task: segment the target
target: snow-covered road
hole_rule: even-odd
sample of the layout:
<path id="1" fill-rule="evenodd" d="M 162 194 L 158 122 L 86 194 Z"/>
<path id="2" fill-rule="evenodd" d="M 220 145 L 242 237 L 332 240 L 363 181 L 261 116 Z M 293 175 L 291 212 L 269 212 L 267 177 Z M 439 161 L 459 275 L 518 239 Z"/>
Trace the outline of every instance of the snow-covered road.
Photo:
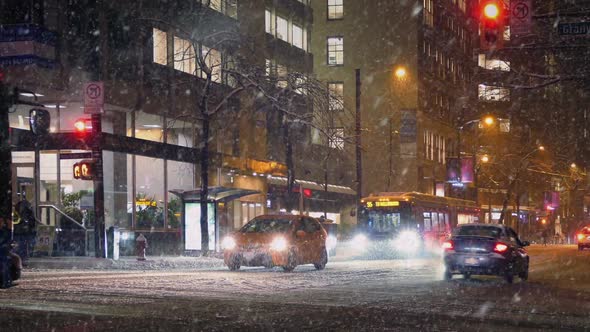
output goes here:
<path id="1" fill-rule="evenodd" d="M 278 269 L 246 269 L 236 272 L 214 267 L 197 271 L 48 270 L 27 272 L 18 287 L 0 292 L 0 310 L 13 315 L 0 315 L 1 323 L 65 328 L 91 318 L 90 330 L 113 329 L 132 330 L 138 327 L 145 329 L 232 329 L 242 327 L 269 329 L 285 329 L 315 328 L 322 329 L 464 330 L 497 330 L 507 328 L 511 330 L 581 330 L 590 329 L 590 293 L 586 292 L 588 273 L 577 273 L 590 267 L 590 252 L 579 253 L 572 247 L 535 247 L 530 250 L 532 255 L 531 282 L 508 285 L 496 278 L 478 278 L 469 281 L 458 279 L 448 282 L 441 281 L 442 267 L 438 259 L 371 261 L 332 261 L 324 271 L 317 271 L 311 266 L 300 266 L 291 274 Z"/>

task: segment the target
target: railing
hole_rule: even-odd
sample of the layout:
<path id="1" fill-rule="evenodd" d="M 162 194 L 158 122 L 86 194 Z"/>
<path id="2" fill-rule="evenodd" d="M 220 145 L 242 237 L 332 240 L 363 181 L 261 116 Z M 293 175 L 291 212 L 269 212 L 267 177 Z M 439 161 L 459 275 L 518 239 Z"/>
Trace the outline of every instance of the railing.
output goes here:
<path id="1" fill-rule="evenodd" d="M 42 216 L 43 217 L 47 218 L 47 225 L 55 225 L 56 229 L 56 236 L 54 241 L 59 241 L 59 235 L 64 232 L 61 226 L 61 221 L 63 217 L 70 222 L 74 226 L 80 229 L 83 233 L 84 243 L 83 252 L 83 256 L 87 255 L 88 251 L 88 235 L 87 237 L 88 230 L 84 224 L 80 223 L 68 215 L 56 206 L 52 204 L 40 204 L 39 207 L 41 209 L 53 210 L 53 215 L 49 214 L 45 214 L 41 213 L 41 215 L 39 219 L 43 220 Z"/>

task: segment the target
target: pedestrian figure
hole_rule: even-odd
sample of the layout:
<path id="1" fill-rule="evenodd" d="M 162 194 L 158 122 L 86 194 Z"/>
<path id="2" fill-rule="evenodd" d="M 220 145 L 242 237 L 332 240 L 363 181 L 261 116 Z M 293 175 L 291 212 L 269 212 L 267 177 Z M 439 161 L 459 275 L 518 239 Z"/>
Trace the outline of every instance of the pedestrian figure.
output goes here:
<path id="1" fill-rule="evenodd" d="M 13 224 L 13 233 L 14 239 L 17 243 L 17 252 L 24 262 L 31 256 L 33 251 L 36 237 L 36 220 L 32 206 L 26 199 L 18 202 L 15 206 L 15 216 Z"/>
<path id="2" fill-rule="evenodd" d="M 548 236 L 548 232 L 546 228 L 542 233 L 543 245 L 546 246 L 547 244 Z"/>

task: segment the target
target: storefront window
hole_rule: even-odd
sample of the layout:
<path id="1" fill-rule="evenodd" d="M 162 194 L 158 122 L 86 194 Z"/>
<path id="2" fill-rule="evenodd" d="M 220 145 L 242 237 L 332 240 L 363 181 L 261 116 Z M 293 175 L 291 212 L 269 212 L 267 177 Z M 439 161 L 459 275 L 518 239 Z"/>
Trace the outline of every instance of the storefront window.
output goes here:
<path id="1" fill-rule="evenodd" d="M 135 169 L 136 173 L 136 227 L 143 229 L 164 228 L 164 184 L 163 179 L 165 175 L 163 172 L 164 168 L 164 161 L 161 159 L 152 158 L 140 156 L 136 156 L 136 165 Z"/>
<path id="2" fill-rule="evenodd" d="M 132 167 L 127 154 L 108 151 L 103 151 L 104 196 L 105 212 L 104 210 L 106 227 L 116 226 L 124 228 L 131 228 L 131 211 L 127 193 L 132 189 L 132 180 L 128 175 L 128 171 Z"/>
<path id="3" fill-rule="evenodd" d="M 168 119 L 166 124 L 167 134 L 167 143 L 186 147 L 193 147 L 194 142 L 195 128 L 194 124 L 190 122 L 184 121 L 177 119 Z"/>
<path id="4" fill-rule="evenodd" d="M 131 118 L 130 116 L 131 112 L 116 111 L 112 111 L 106 110 L 102 117 L 102 132 L 116 135 L 125 136 L 131 132 Z"/>
<path id="5" fill-rule="evenodd" d="M 195 174 L 194 173 L 194 165 L 189 163 L 185 163 L 173 161 L 167 161 L 167 177 L 168 191 L 173 190 L 191 190 L 195 188 L 194 183 Z M 172 229 L 179 228 L 181 219 L 182 205 L 180 198 L 173 194 L 168 193 L 168 214 L 167 227 Z"/>
<path id="6" fill-rule="evenodd" d="M 136 114 L 135 137 L 141 139 L 158 142 L 163 142 L 164 132 L 164 128 L 163 117 L 156 115 L 143 112 L 137 112 Z"/>

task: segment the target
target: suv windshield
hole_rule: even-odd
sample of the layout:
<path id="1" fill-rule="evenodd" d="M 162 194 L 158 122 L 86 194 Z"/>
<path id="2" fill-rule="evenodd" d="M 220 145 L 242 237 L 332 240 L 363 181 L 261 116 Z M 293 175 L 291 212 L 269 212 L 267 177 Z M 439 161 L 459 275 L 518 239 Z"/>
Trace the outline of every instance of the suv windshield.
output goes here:
<path id="1" fill-rule="evenodd" d="M 461 226 L 455 230 L 453 235 L 458 236 L 475 236 L 488 237 L 499 238 L 502 233 L 500 228 L 492 226 L 477 226 Z"/>
<path id="2" fill-rule="evenodd" d="M 268 218 L 261 218 L 252 220 L 244 226 L 241 230 L 242 233 L 284 233 L 291 229 L 292 221 L 288 219 Z"/>

